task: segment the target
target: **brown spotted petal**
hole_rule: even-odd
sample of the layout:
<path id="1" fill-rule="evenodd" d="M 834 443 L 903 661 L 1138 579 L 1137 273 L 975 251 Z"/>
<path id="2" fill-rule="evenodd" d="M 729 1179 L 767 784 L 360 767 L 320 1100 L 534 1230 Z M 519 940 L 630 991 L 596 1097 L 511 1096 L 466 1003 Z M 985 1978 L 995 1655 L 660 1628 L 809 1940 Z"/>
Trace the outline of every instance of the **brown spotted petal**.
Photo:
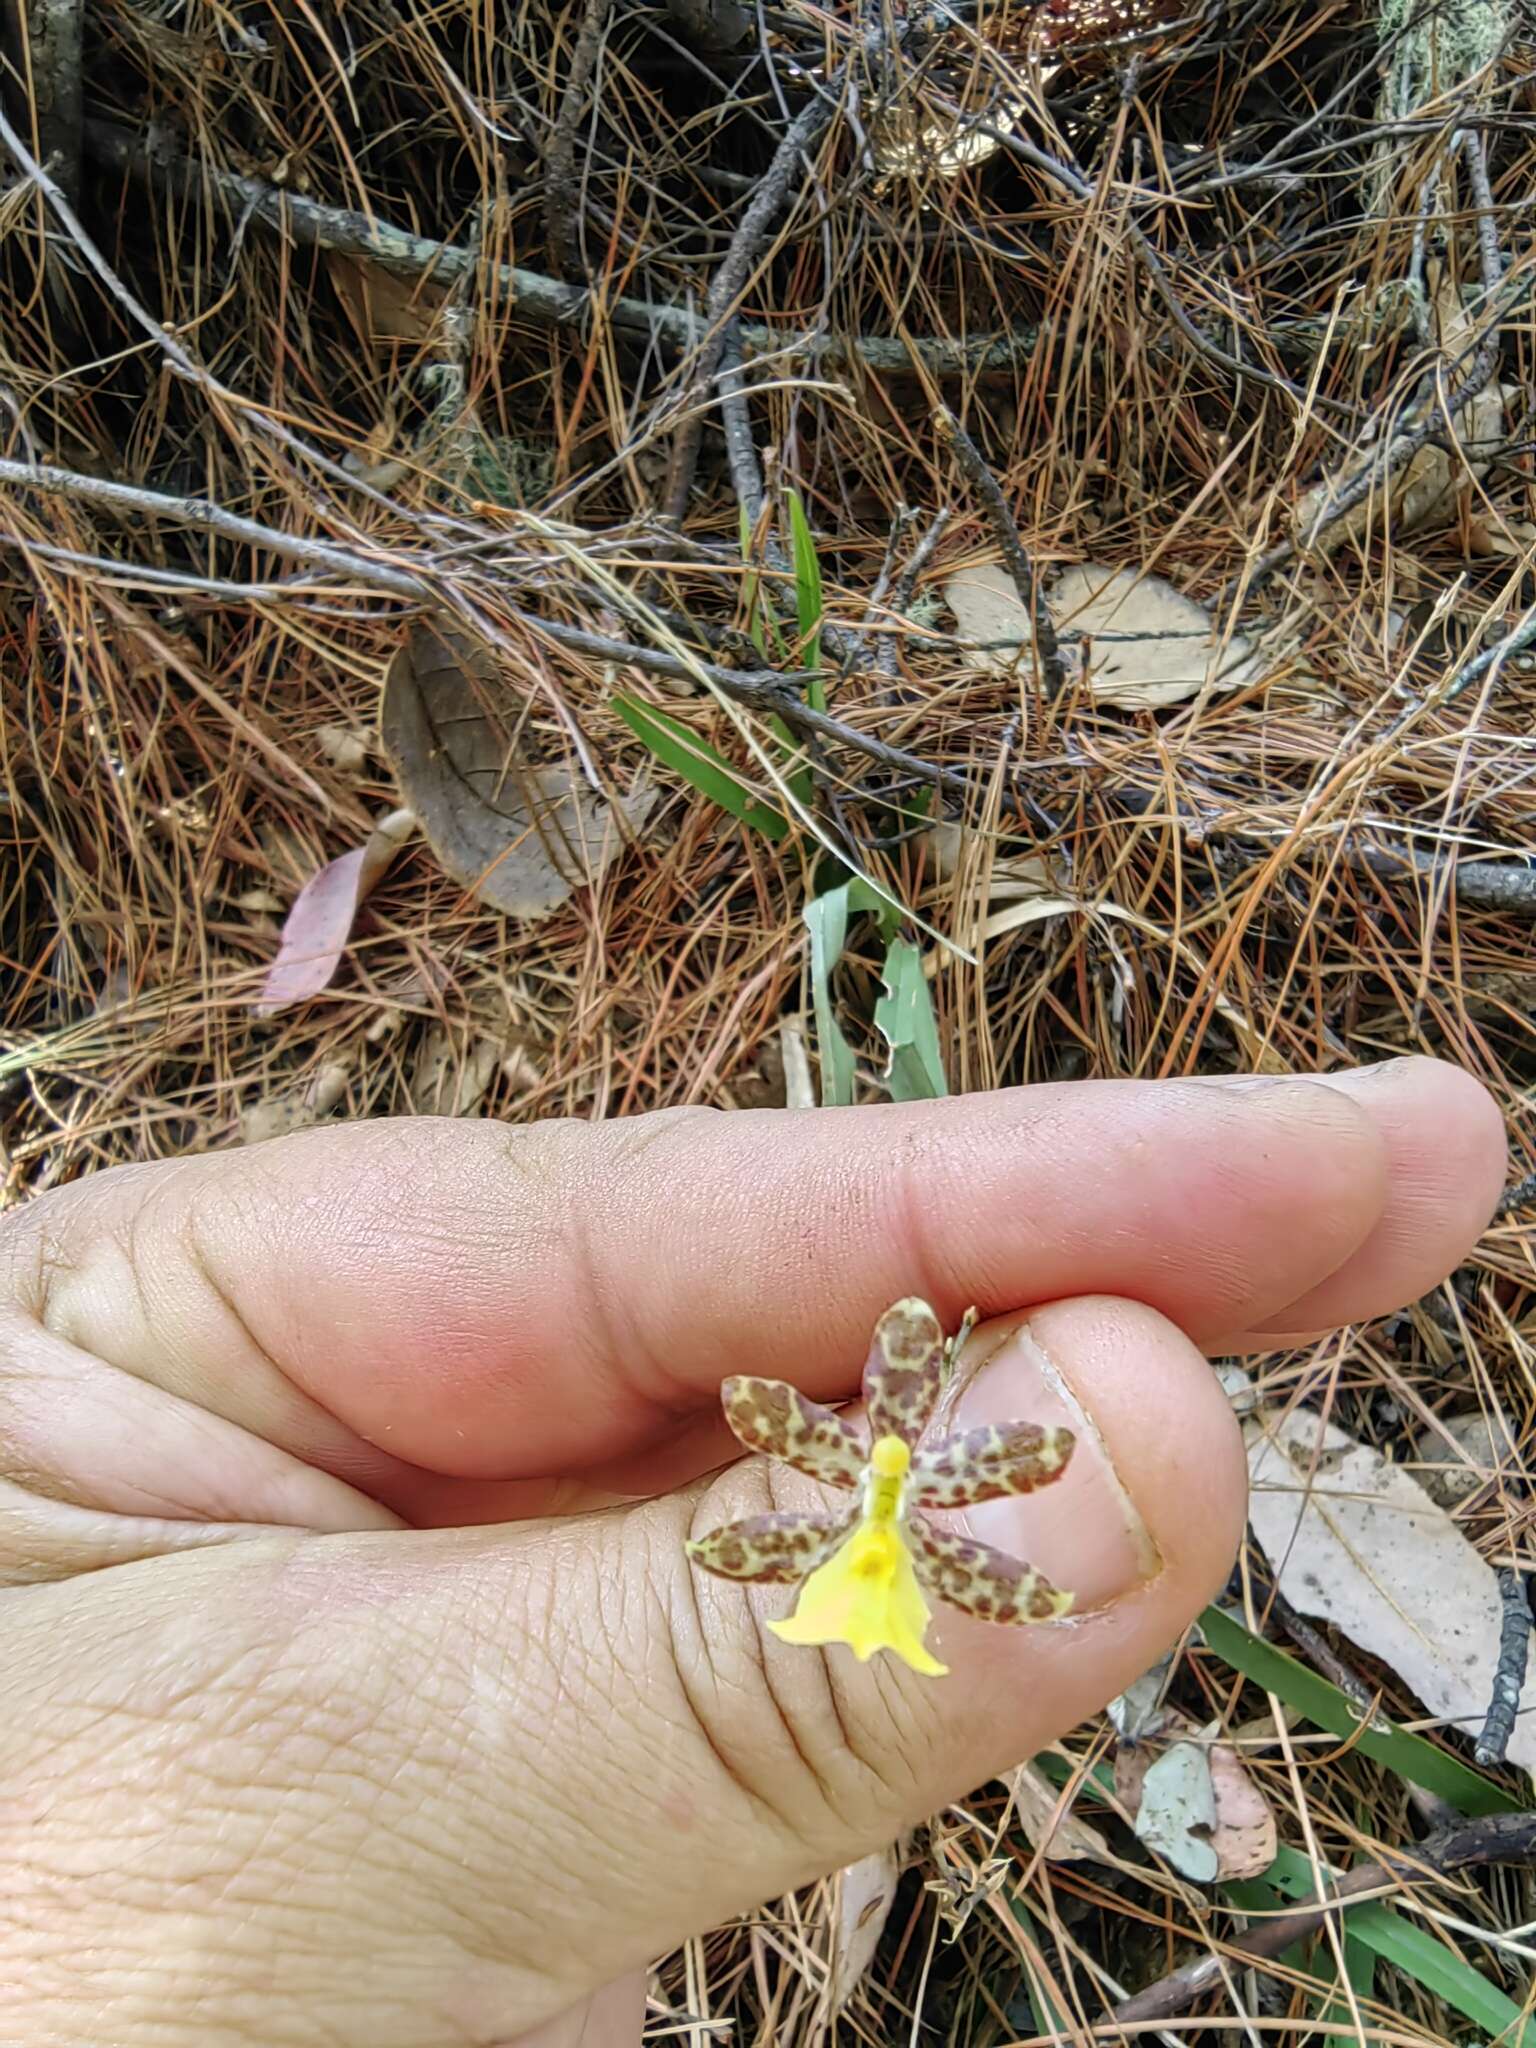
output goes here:
<path id="1" fill-rule="evenodd" d="M 811 1400 L 784 1382 L 742 1375 L 726 1379 L 722 1386 L 722 1405 L 733 1434 L 749 1449 L 780 1459 L 822 1483 L 852 1489 L 859 1485 L 867 1455 L 858 1433 L 835 1412 Z"/>
<path id="2" fill-rule="evenodd" d="M 914 1456 L 911 1475 L 911 1499 L 924 1508 L 955 1508 L 1034 1490 L 1059 1478 L 1066 1468 L 1076 1441 L 1070 1429 L 1019 1422 L 1000 1425 L 984 1425 L 941 1438 Z"/>
<path id="3" fill-rule="evenodd" d="M 887 1310 L 876 1326 L 862 1381 L 872 1442 L 891 1434 L 913 1446 L 930 1420 L 938 1395 L 944 1346 L 943 1332 L 933 1310 L 919 1298 L 906 1298 Z"/>
<path id="4" fill-rule="evenodd" d="M 936 1528 L 919 1515 L 911 1514 L 906 1525 L 918 1581 L 933 1596 L 962 1611 L 990 1622 L 1020 1624 L 1049 1620 L 1069 1612 L 1074 1596 L 1061 1592 L 1033 1568 L 972 1537 Z"/>
<path id="5" fill-rule="evenodd" d="M 769 1513 L 732 1522 L 687 1543 L 687 1552 L 692 1561 L 707 1571 L 728 1579 L 794 1584 L 811 1572 L 845 1534 L 856 1513 L 855 1509 L 840 1517 L 789 1513 Z"/>

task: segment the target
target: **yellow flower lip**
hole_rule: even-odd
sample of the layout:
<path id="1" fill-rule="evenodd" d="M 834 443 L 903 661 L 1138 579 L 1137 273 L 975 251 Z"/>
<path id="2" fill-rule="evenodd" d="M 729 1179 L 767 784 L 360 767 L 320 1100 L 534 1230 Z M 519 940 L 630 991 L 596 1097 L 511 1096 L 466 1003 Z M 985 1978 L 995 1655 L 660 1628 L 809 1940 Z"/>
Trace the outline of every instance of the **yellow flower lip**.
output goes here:
<path id="1" fill-rule="evenodd" d="M 911 1557 L 898 1529 L 891 1522 L 863 1521 L 834 1553 L 804 1581 L 794 1613 L 788 1619 L 767 1624 L 785 1642 L 807 1646 L 847 1645 L 863 1663 L 880 1650 L 890 1651 L 915 1671 L 928 1676 L 943 1676 L 948 1669 L 929 1652 L 924 1640 L 931 1613 L 915 1578 Z"/>

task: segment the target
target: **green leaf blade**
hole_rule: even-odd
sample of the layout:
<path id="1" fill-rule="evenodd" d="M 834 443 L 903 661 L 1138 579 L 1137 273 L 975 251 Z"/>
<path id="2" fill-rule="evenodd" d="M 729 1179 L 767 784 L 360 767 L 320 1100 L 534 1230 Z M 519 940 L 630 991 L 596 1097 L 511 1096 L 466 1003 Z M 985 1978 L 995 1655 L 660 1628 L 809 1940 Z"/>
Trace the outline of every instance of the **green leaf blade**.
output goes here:
<path id="1" fill-rule="evenodd" d="M 663 765 L 748 827 L 773 842 L 784 840 L 791 828 L 789 819 L 750 789 L 728 761 L 681 720 L 640 701 L 620 695 L 613 700 L 617 714 Z"/>
<path id="2" fill-rule="evenodd" d="M 1423 1738 L 1397 1728 L 1362 1727 L 1359 1714 L 1342 1691 L 1283 1650 L 1259 1638 L 1232 1617 L 1210 1607 L 1200 1617 L 1200 1627 L 1210 1648 L 1225 1662 L 1320 1727 L 1355 1744 L 1360 1751 L 1407 1780 L 1471 1816 L 1516 1810 L 1518 1803 L 1491 1780 Z"/>
<path id="3" fill-rule="evenodd" d="M 853 907 L 851 896 L 858 883 L 848 883 L 815 897 L 805 904 L 801 916 L 810 934 L 812 995 L 816 1024 L 822 1106 L 850 1106 L 853 1101 L 855 1065 L 853 1052 L 837 1021 L 830 983 L 831 974 L 842 954 Z"/>
<path id="4" fill-rule="evenodd" d="M 885 1082 L 893 1101 L 937 1099 L 948 1093 L 930 987 L 923 971 L 922 955 L 909 941 L 895 936 L 889 943 L 882 975 L 886 993 L 875 1005 L 875 1021 L 889 1047 Z"/>
<path id="5" fill-rule="evenodd" d="M 801 659 L 808 668 L 816 669 L 821 666 L 820 628 L 824 614 L 824 593 L 819 560 L 802 499 L 796 490 L 787 493 L 798 623 L 801 646 Z M 807 700 L 813 709 L 824 712 L 826 708 L 825 687 L 818 678 L 807 686 Z"/>
<path id="6" fill-rule="evenodd" d="M 1398 1968 L 1507 2048 L 1531 2048 L 1536 2041 L 1536 2029 L 1512 1999 L 1435 1935 L 1377 1900 L 1350 1909 L 1345 1924 L 1355 1943 Z"/>

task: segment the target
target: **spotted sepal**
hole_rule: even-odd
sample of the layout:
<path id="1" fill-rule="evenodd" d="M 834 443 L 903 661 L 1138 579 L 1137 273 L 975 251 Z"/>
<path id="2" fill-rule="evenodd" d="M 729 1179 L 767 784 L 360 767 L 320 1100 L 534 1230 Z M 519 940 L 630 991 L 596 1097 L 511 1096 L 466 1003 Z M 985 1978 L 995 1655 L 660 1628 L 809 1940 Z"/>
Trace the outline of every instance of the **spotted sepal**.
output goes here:
<path id="1" fill-rule="evenodd" d="M 919 1298 L 906 1298 L 887 1310 L 876 1326 L 862 1381 L 872 1442 L 891 1434 L 914 1446 L 928 1423 L 939 1393 L 944 1347 L 943 1331 L 932 1309 Z"/>
<path id="2" fill-rule="evenodd" d="M 1052 1620 L 1070 1611 L 1074 1596 L 1060 1591 L 1031 1567 L 974 1538 L 934 1527 L 915 1513 L 908 1518 L 907 1529 L 916 1573 L 922 1587 L 936 1598 L 982 1620 L 1012 1625 Z"/>
<path id="3" fill-rule="evenodd" d="M 1059 1478 L 1065 1470 L 1076 1442 L 1070 1429 L 1023 1423 L 984 1425 L 939 1439 L 913 1457 L 910 1498 L 920 1507 L 954 1508 L 1033 1491 Z"/>
<path id="4" fill-rule="evenodd" d="M 825 1484 L 852 1489 L 859 1485 L 867 1455 L 857 1432 L 835 1412 L 811 1400 L 784 1382 L 749 1376 L 733 1376 L 722 1383 L 722 1401 L 727 1423 L 745 1447 L 781 1460 Z"/>
<path id="5" fill-rule="evenodd" d="M 687 1555 L 701 1568 L 726 1579 L 785 1584 L 801 1581 L 829 1554 L 849 1528 L 856 1510 L 840 1517 L 789 1513 L 769 1513 L 729 1523 L 687 1543 Z"/>

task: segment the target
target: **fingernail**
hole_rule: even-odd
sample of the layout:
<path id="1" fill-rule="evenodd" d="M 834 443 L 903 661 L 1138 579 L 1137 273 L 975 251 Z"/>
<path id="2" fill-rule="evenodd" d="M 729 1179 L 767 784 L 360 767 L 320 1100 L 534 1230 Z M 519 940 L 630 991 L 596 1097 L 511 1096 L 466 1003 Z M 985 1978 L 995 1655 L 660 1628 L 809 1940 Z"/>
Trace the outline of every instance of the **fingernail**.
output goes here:
<path id="1" fill-rule="evenodd" d="M 1383 1082 L 1394 1082 L 1401 1079 L 1405 1071 L 1414 1064 L 1412 1057 L 1395 1057 L 1387 1060 L 1321 1073 L 1313 1077 L 1323 1084 L 1344 1093 L 1353 1093 L 1370 1090 Z"/>
<path id="2" fill-rule="evenodd" d="M 1155 1578 L 1162 1564 L 1146 1526 L 1120 1479 L 1098 1430 L 1075 1396 L 1067 1378 L 1038 1342 L 1027 1319 L 1008 1317 L 976 1330 L 961 1360 L 939 1428 L 961 1428 L 1020 1420 L 1068 1427 L 1076 1444 L 1064 1475 L 1033 1494 L 983 1503 L 953 1515 L 954 1526 L 1030 1563 L 1060 1589 L 1073 1592 L 1077 1614 L 1108 1604 Z"/>
<path id="3" fill-rule="evenodd" d="M 1306 1079 L 1314 1077 L 1261 1073 L 1243 1073 L 1239 1074 L 1203 1074 L 1186 1077 L 1200 1087 L 1227 1091 L 1250 1091 L 1293 1086 L 1298 1079 Z"/>
<path id="4" fill-rule="evenodd" d="M 1397 1076 L 1398 1070 L 1411 1063 L 1406 1058 L 1393 1058 L 1384 1061 L 1326 1072 L 1300 1072 L 1292 1074 L 1223 1074 L 1190 1076 L 1191 1080 L 1200 1086 L 1224 1090 L 1247 1091 L 1278 1087 L 1293 1087 L 1299 1084 L 1324 1086 L 1349 1094 L 1368 1089 L 1382 1078 Z"/>

